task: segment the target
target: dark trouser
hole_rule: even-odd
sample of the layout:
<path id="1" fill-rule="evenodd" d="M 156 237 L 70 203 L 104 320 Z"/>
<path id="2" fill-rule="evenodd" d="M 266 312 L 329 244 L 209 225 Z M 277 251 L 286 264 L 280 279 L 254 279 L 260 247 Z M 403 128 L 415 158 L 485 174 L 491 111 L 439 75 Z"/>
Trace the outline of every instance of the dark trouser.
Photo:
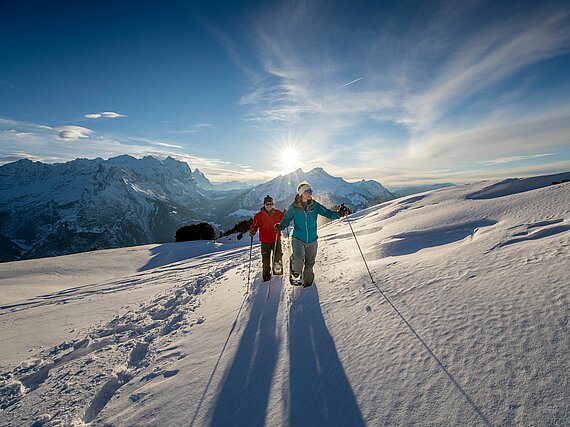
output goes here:
<path id="1" fill-rule="evenodd" d="M 303 279 L 306 285 L 312 285 L 314 278 L 313 267 L 315 263 L 318 245 L 317 241 L 306 243 L 293 237 L 292 242 L 291 270 L 296 273 L 303 273 Z"/>
<path id="2" fill-rule="evenodd" d="M 274 251 L 274 257 L 273 262 L 282 262 L 282 251 L 281 240 L 279 239 L 274 243 L 267 243 L 261 242 L 261 248 L 263 276 L 263 280 L 266 281 L 271 277 L 271 252 Z"/>

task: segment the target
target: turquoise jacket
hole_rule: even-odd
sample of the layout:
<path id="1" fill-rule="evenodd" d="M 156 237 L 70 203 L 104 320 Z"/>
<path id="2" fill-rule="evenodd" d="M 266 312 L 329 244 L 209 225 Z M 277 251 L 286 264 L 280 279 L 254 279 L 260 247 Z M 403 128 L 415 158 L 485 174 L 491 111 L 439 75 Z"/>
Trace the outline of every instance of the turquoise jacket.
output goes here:
<path id="1" fill-rule="evenodd" d="M 341 217 L 339 213 L 328 209 L 319 203 L 313 200 L 311 200 L 305 210 L 301 203 L 295 202 L 292 203 L 287 210 L 281 222 L 282 227 L 286 228 L 293 219 L 294 225 L 293 237 L 306 243 L 310 243 L 317 240 L 317 217 L 319 214 L 333 220 Z"/>

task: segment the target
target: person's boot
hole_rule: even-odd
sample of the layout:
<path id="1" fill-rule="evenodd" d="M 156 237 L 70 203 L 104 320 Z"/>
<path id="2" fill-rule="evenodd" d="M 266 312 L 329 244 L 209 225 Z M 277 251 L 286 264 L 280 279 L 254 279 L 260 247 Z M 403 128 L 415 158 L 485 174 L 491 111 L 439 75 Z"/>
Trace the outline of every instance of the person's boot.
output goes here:
<path id="1" fill-rule="evenodd" d="M 314 281 L 314 273 L 312 268 L 305 268 L 305 269 L 303 273 L 303 285 L 304 287 L 308 287 L 312 285 Z"/>
<path id="2" fill-rule="evenodd" d="M 273 265 L 273 274 L 277 275 L 281 275 L 283 274 L 283 270 L 282 261 L 275 261 Z"/>
<path id="3" fill-rule="evenodd" d="M 301 286 L 303 285 L 303 281 L 302 277 L 300 273 L 291 272 L 290 275 L 290 283 L 294 286 Z"/>

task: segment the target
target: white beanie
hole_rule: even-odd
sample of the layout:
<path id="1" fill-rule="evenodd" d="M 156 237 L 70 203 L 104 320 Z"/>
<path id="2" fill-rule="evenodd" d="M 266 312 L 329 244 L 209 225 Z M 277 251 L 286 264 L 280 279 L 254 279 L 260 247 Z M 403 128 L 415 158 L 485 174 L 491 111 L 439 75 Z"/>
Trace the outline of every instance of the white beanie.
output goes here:
<path id="1" fill-rule="evenodd" d="M 297 193 L 299 196 L 303 194 L 303 193 L 311 188 L 310 184 L 307 182 L 303 182 L 299 184 L 297 188 Z"/>

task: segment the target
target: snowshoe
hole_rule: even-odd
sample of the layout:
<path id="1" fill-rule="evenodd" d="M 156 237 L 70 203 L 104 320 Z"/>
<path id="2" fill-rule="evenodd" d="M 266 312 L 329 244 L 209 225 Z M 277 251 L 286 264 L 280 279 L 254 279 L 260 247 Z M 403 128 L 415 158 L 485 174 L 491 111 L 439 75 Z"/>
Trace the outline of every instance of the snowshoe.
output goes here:
<path id="1" fill-rule="evenodd" d="M 314 281 L 314 273 L 312 268 L 305 268 L 302 275 L 303 277 L 303 285 L 304 287 L 308 287 L 312 285 Z"/>
<path id="2" fill-rule="evenodd" d="M 273 265 L 273 274 L 278 275 L 282 275 L 283 273 L 283 268 L 282 261 L 275 261 Z"/>
<path id="3" fill-rule="evenodd" d="M 303 286 L 304 283 L 301 274 L 291 272 L 290 275 L 290 281 L 291 285 L 296 286 Z"/>

